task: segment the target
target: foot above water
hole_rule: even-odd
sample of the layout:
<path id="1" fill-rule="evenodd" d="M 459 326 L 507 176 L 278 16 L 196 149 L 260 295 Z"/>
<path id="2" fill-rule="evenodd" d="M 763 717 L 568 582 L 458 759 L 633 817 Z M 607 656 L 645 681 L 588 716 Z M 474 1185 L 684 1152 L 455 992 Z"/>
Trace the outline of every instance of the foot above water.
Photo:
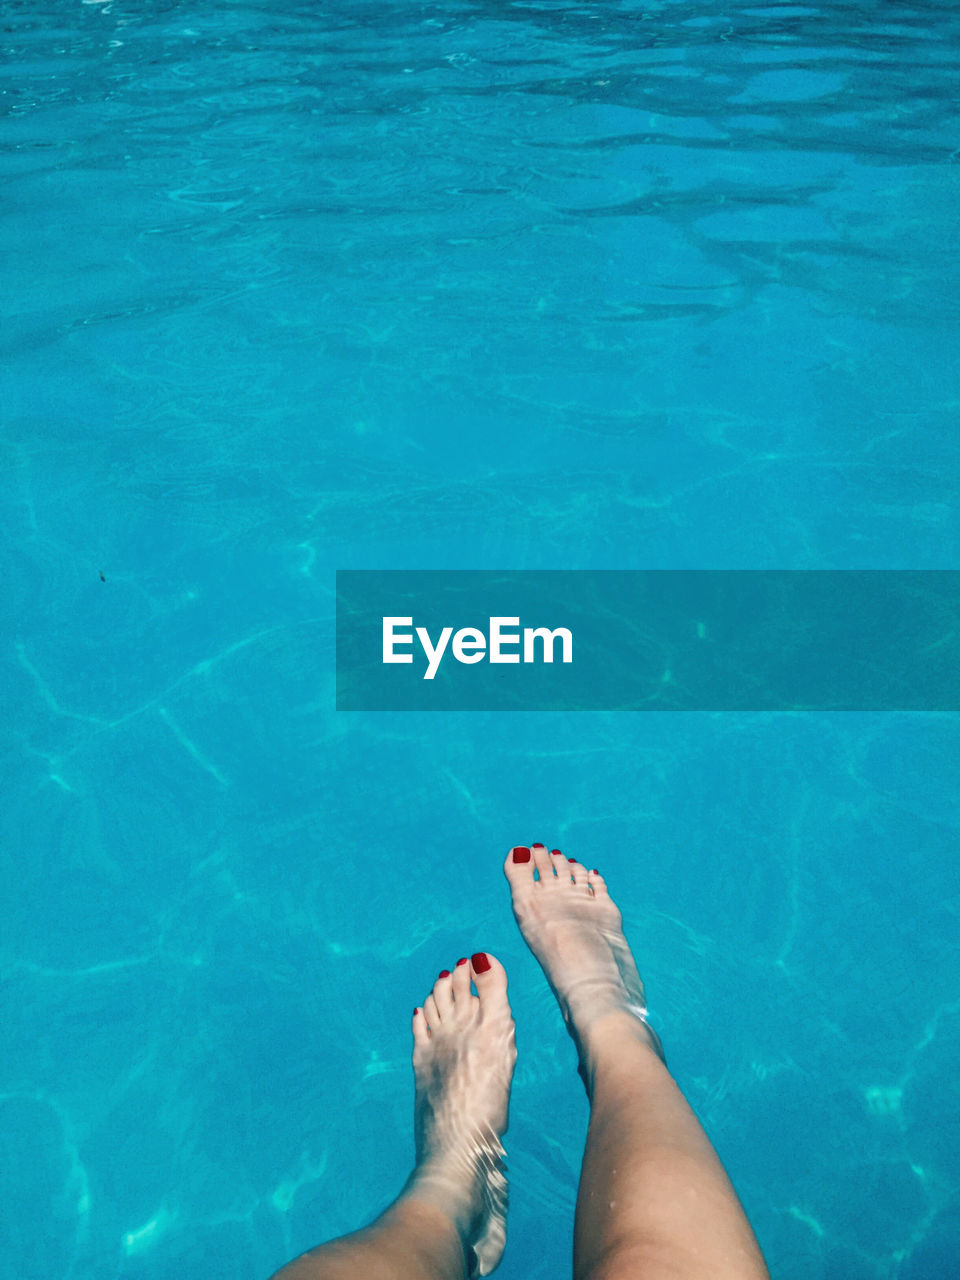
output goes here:
<path id="1" fill-rule="evenodd" d="M 471 1275 L 488 1275 L 499 1262 L 504 1248 L 507 1193 L 502 1137 L 507 1128 L 509 1093 L 516 1057 L 514 1024 L 508 1000 L 506 972 L 497 960 L 486 953 L 459 960 L 452 973 L 443 970 L 423 1005 L 413 1015 L 414 1041 L 416 1168 L 408 1186 L 409 1194 L 437 1206 L 453 1220 L 467 1251 Z M 479 995 L 471 995 L 471 979 Z"/>
<path id="2" fill-rule="evenodd" d="M 583 1059 L 597 1035 L 614 1024 L 630 1027 L 641 1034 L 662 1059 L 663 1051 L 658 1038 L 646 1022 L 646 1004 L 643 984 L 623 931 L 621 914 L 610 896 L 602 876 L 565 857 L 559 850 L 548 851 L 543 845 L 513 847 L 503 868 L 511 887 L 514 913 L 522 934 L 541 965 Z"/>

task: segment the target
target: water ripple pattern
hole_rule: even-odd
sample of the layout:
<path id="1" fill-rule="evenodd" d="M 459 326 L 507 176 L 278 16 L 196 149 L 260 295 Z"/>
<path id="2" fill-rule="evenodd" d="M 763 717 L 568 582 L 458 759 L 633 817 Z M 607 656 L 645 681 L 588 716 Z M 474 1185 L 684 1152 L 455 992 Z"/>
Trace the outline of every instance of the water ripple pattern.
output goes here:
<path id="1" fill-rule="evenodd" d="M 586 1114 L 558 1013 L 510 918 L 499 866 L 508 844 L 542 839 L 601 869 L 621 904 L 671 1066 L 717 1142 L 779 1280 L 944 1280 L 956 1269 L 958 1052 L 956 718 L 945 715 L 335 715 L 333 708 L 334 568 L 953 568 L 957 566 L 960 12 L 948 3 L 515 2 L 0 0 L 0 235 L 5 252 L 0 363 L 0 848 L 3 858 L 0 1007 L 6 1051 L 0 1073 L 0 1280 L 262 1279 L 296 1251 L 369 1220 L 401 1186 L 412 1156 L 408 1012 L 451 959 L 487 947 L 508 965 L 520 1053 L 507 1147 L 513 1187 L 504 1280 L 553 1280 L 568 1273 L 574 1197 Z"/>

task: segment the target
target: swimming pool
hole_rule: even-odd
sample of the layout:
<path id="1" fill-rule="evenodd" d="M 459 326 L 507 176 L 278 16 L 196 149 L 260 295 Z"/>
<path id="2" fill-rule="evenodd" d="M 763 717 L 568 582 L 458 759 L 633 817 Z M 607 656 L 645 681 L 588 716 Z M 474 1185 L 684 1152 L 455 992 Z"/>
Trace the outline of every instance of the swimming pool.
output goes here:
<path id="1" fill-rule="evenodd" d="M 263 1277 L 297 1251 L 370 1218 L 397 1191 L 412 1158 L 408 1012 L 452 958 L 487 947 L 508 966 L 520 1051 L 507 1144 L 514 1188 L 503 1280 L 566 1275 L 586 1108 L 554 1002 L 512 923 L 499 865 L 509 844 L 542 839 L 600 867 L 623 909 L 671 1065 L 719 1149 L 780 1280 L 944 1280 L 958 1269 L 957 1040 L 956 717 L 918 714 L 341 714 L 333 709 L 333 573 L 342 568 L 956 568 L 958 148 L 953 107 L 960 21 L 946 4 L 767 4 L 215 4 L 3 3 L 5 336 L 2 387 L 4 845 L 3 1018 L 10 1048 L 0 1081 L 4 1278 Z"/>

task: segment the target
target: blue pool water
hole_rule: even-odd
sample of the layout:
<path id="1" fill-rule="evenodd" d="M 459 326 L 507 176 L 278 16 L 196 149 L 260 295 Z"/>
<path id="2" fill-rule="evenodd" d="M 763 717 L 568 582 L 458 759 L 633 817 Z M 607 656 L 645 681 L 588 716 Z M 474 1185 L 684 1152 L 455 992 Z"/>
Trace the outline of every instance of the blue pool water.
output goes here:
<path id="1" fill-rule="evenodd" d="M 296 1251 L 369 1220 L 398 1189 L 412 1161 L 409 1016 L 442 966 L 487 947 L 509 967 L 520 1054 L 507 1142 L 513 1190 L 504 1280 L 566 1276 L 586 1106 L 555 1005 L 511 921 L 500 866 L 509 844 L 543 839 L 602 869 L 625 914 L 671 1066 L 723 1157 L 779 1280 L 947 1280 L 960 1273 L 957 717 L 913 714 L 336 714 L 333 709 L 333 576 L 336 568 L 957 568 L 959 14 L 947 3 L 720 4 L 334 0 L 334 4 L 3 0 L 1 175 L 5 263 L 0 492 L 3 915 L 0 1099 L 0 1275 L 5 1280 L 261 1280 Z"/>

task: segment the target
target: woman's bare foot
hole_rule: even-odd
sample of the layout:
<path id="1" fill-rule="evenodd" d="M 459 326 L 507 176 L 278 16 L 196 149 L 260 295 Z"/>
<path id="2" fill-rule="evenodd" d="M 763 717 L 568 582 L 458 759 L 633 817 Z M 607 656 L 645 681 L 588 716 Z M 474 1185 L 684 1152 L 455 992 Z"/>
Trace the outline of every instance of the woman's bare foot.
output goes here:
<path id="1" fill-rule="evenodd" d="M 499 1262 L 504 1248 L 507 1190 L 501 1139 L 507 1128 L 509 1092 L 516 1058 L 513 1020 L 507 997 L 507 975 L 498 961 L 484 952 L 458 962 L 452 973 L 443 970 L 423 1006 L 413 1014 L 413 1062 L 416 1084 L 415 1119 L 417 1165 L 405 1189 L 408 1196 L 431 1203 L 450 1217 L 463 1240 L 471 1275 L 488 1275 Z M 471 979 L 479 994 L 471 995 Z"/>
<path id="2" fill-rule="evenodd" d="M 659 1039 L 646 1022 L 646 1005 L 643 984 L 623 932 L 621 914 L 609 895 L 602 877 L 556 851 L 549 851 L 542 845 L 513 847 L 504 868 L 511 887 L 514 913 L 522 934 L 541 965 L 580 1053 L 582 1075 L 598 1039 L 625 1032 L 643 1039 L 663 1058 Z"/>

